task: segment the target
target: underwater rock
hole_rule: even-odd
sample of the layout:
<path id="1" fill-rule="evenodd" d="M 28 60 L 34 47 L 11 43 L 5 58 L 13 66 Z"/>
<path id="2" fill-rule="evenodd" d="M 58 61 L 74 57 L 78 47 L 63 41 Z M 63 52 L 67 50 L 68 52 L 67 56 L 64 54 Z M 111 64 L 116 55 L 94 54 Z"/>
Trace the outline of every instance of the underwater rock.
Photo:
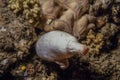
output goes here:
<path id="1" fill-rule="evenodd" d="M 101 28 L 100 33 L 102 33 L 104 36 L 104 43 L 105 41 L 104 45 L 105 45 L 103 49 L 108 50 L 112 49 L 112 46 L 115 46 L 113 47 L 114 49 L 117 45 L 117 38 L 115 37 L 119 30 L 119 26 L 118 26 L 115 24 L 111 23 L 107 23 L 106 25 Z"/>
<path id="2" fill-rule="evenodd" d="M 12 41 L 13 41 L 10 35 L 9 33 L 8 35 L 8 29 L 7 31 L 6 27 L 2 26 L 0 26 L 0 52 L 1 50 L 4 51 L 2 50 L 9 51 L 11 48 L 12 50 L 14 46 Z"/>
<path id="3" fill-rule="evenodd" d="M 111 14 L 112 12 L 111 16 L 112 18 L 115 23 L 120 24 L 120 14 L 119 16 L 120 12 L 120 3 L 116 3 L 115 5 L 114 3 L 111 9 Z"/>
<path id="4" fill-rule="evenodd" d="M 105 26 L 104 25 L 100 31 L 105 37 L 103 38 L 106 40 L 110 38 L 116 34 L 119 30 L 119 27 L 115 24 L 111 23 L 107 23 Z"/>
<path id="5" fill-rule="evenodd" d="M 90 14 L 97 15 L 104 15 L 105 12 L 108 11 L 107 8 L 108 10 L 113 2 L 113 0 L 94 0 L 91 6 L 90 7 Z"/>

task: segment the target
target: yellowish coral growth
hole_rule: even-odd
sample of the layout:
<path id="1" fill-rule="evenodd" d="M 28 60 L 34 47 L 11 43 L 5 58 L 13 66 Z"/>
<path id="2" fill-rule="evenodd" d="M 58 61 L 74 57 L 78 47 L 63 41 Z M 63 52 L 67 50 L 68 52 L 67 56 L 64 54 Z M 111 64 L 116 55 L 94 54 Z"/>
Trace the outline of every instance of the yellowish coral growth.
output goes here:
<path id="1" fill-rule="evenodd" d="M 10 0 L 9 2 L 9 6 L 8 7 L 15 13 L 17 13 L 22 12 L 22 13 L 25 17 L 30 23 L 34 23 L 35 21 L 39 19 L 40 15 L 40 7 L 39 0 Z"/>
<path id="2" fill-rule="evenodd" d="M 55 80 L 57 76 L 58 75 L 54 72 L 53 71 L 47 79 L 48 80 Z"/>
<path id="3" fill-rule="evenodd" d="M 57 76 L 57 73 L 55 72 L 51 72 L 53 73 L 49 73 L 51 74 L 47 77 L 44 76 L 40 79 L 43 80 L 56 80 Z"/>
<path id="4" fill-rule="evenodd" d="M 91 29 L 88 33 L 88 34 L 84 43 L 90 47 L 89 53 L 92 54 L 99 54 L 100 53 L 100 49 L 101 49 L 104 43 L 103 37 L 104 38 L 103 34 L 99 33 L 95 34 L 96 33 L 92 30 Z"/>
<path id="5" fill-rule="evenodd" d="M 8 7 L 12 10 L 13 10 L 14 13 L 17 13 L 22 10 L 22 4 L 23 0 L 10 0 L 9 3 Z"/>

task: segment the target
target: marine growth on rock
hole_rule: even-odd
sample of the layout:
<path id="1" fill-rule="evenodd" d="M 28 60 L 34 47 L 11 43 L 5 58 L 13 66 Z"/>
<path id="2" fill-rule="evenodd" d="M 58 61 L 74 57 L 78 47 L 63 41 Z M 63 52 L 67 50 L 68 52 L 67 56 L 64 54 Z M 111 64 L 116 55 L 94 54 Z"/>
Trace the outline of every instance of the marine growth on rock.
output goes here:
<path id="1" fill-rule="evenodd" d="M 24 17 L 25 15 L 25 19 L 29 21 L 29 23 L 34 23 L 34 22 L 39 20 L 40 18 L 40 10 L 41 8 L 40 7 L 39 0 L 10 0 L 9 3 L 8 7 L 15 13 L 17 14 L 21 14 L 21 12 Z"/>

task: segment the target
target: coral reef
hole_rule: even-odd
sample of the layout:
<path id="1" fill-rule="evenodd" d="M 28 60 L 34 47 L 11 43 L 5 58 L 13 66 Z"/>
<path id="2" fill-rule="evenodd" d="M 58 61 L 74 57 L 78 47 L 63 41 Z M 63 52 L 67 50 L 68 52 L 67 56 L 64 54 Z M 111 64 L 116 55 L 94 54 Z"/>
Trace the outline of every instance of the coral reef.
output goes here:
<path id="1" fill-rule="evenodd" d="M 13 10 L 14 13 L 20 13 L 18 14 L 23 13 L 21 14 L 25 16 L 25 20 L 26 18 L 29 22 L 30 23 L 34 23 L 34 22 L 39 20 L 40 18 L 40 10 L 41 8 L 40 7 L 39 0 L 10 0 L 9 3 L 8 7 L 12 10 Z"/>
<path id="2" fill-rule="evenodd" d="M 4 26 L 0 26 L 0 36 L 1 34 L 0 41 L 0 50 L 7 50 L 5 51 L 12 49 L 14 47 L 13 43 L 13 39 L 12 41 L 11 37 L 7 32 L 6 28 Z M 6 46 L 5 47 L 5 45 L 6 45 Z"/>
<path id="3" fill-rule="evenodd" d="M 11 24 L 9 24 L 6 26 L 1 26 L 1 29 L 0 34 L 2 35 L 1 38 L 0 43 L 1 41 L 0 50 L 6 51 L 9 50 L 19 50 L 23 52 L 25 51 L 28 52 L 27 48 L 31 45 L 31 42 L 28 42 L 27 39 L 31 39 L 31 40 L 35 41 L 35 38 L 33 40 L 32 37 L 33 35 L 35 37 L 35 34 L 33 34 L 34 29 L 33 31 L 31 26 L 31 28 L 28 27 L 30 26 L 25 24 L 21 26 L 21 24 L 18 20 L 14 20 Z M 26 32 L 23 31 L 26 30 Z M 15 26 L 16 25 L 18 26 Z"/>
<path id="4" fill-rule="evenodd" d="M 82 42 L 90 47 L 89 54 L 99 54 L 101 49 L 102 49 L 102 47 L 104 44 L 104 35 L 100 33 L 98 33 L 96 34 L 93 30 L 89 30 L 88 35 L 86 37 L 86 41 L 84 41 Z"/>
<path id="5" fill-rule="evenodd" d="M 29 54 L 29 49 L 31 45 L 35 42 L 37 38 L 33 27 L 29 27 L 31 26 L 26 22 L 25 23 L 23 19 L 21 22 L 21 18 L 18 17 L 17 19 L 16 16 L 7 10 L 10 10 L 8 9 L 5 10 L 1 8 L 2 11 L 0 11 L 0 14 L 6 12 L 6 14 L 3 14 L 1 15 L 2 21 L 1 20 L 2 23 L 0 27 L 0 56 L 1 54 L 0 59 L 0 64 L 1 68 L 0 69 L 1 73 L 5 73 L 4 72 L 10 65 L 14 63 L 18 60 L 24 59 L 22 58 L 26 56 Z M 33 37 L 34 35 L 34 39 Z"/>
<path id="6" fill-rule="evenodd" d="M 119 56 L 119 52 L 116 51 L 120 49 L 119 47 L 118 49 L 114 50 L 110 53 L 103 53 L 99 55 L 99 57 L 96 56 L 95 58 L 95 55 L 93 59 L 93 56 L 89 57 L 88 59 L 89 63 L 89 67 L 88 68 L 92 70 L 92 71 L 103 75 L 110 78 L 108 79 L 111 80 L 119 80 L 120 76 L 120 64 L 119 60 L 120 62 Z"/>
<path id="7" fill-rule="evenodd" d="M 81 41 L 90 47 L 89 53 L 99 54 L 101 49 L 103 48 L 104 50 L 104 48 L 108 49 L 115 43 L 111 42 L 111 39 L 114 35 L 115 37 L 115 35 L 119 30 L 118 26 L 114 25 L 116 24 L 111 23 L 107 23 L 100 29 L 99 33 L 98 31 L 97 33 L 92 30 L 89 30 L 88 35 L 87 33 L 86 40 L 85 41 Z"/>
<path id="8" fill-rule="evenodd" d="M 100 15 L 104 15 L 102 14 L 106 13 L 106 11 L 111 5 L 114 1 L 115 0 L 94 0 L 93 2 L 92 0 L 92 5 L 90 5 L 90 12 L 89 10 L 90 14 L 97 15 L 95 16 Z M 102 9 L 103 12 L 101 12 Z M 109 11 L 108 10 L 108 12 L 109 12 Z"/>
<path id="9" fill-rule="evenodd" d="M 120 0 L 0 0 L 0 80 L 119 80 L 120 78 L 120 14 Z M 54 63 L 41 60 L 36 54 L 35 47 L 36 40 L 42 35 L 47 32 L 54 30 L 59 30 L 67 32 L 76 37 L 80 43 L 82 42 L 87 45 L 90 49 L 89 54 L 85 55 L 86 56 L 80 55 L 76 55 L 69 59 L 69 67 L 65 70 L 61 70 L 58 65 Z M 60 39 L 56 41 L 59 43 Z"/>
<path id="10" fill-rule="evenodd" d="M 102 27 L 100 31 L 100 34 L 101 32 L 104 36 L 104 43 L 105 41 L 104 45 L 106 45 L 102 48 L 108 50 L 112 48 L 113 46 L 113 48 L 117 46 L 117 41 L 115 37 L 117 33 L 118 33 L 120 29 L 119 28 L 116 24 L 110 23 L 106 23 L 105 26 Z M 114 42 L 113 40 L 114 38 Z"/>
<path id="11" fill-rule="evenodd" d="M 111 15 L 114 22 L 118 24 L 120 24 L 120 14 L 119 16 L 120 12 L 120 3 L 117 3 L 113 5 L 111 9 L 111 11 L 112 15 Z"/>
<path id="12" fill-rule="evenodd" d="M 119 31 L 119 27 L 116 25 L 112 23 L 107 23 L 97 32 L 92 31 L 94 30 L 90 30 L 88 34 L 89 34 L 89 36 L 87 35 L 86 39 L 89 39 L 84 42 L 84 41 L 82 42 L 86 44 L 89 43 L 88 45 L 92 44 L 92 43 L 96 42 L 96 35 L 99 35 L 98 42 L 101 41 L 101 45 L 102 44 L 98 51 L 100 51 L 99 54 L 100 55 L 92 54 L 94 55 L 89 54 L 88 57 L 80 57 L 80 61 L 84 60 L 82 61 L 85 62 L 85 63 L 90 65 L 87 65 L 88 68 L 89 69 L 93 72 L 101 74 L 105 76 L 110 80 L 119 80 L 120 76 L 119 73 L 120 75 L 120 68 L 119 70 L 120 65 L 119 52 L 120 47 L 118 46 L 116 45 L 118 45 L 116 37 L 116 35 Z M 92 37 L 93 41 L 89 40 L 90 37 L 90 40 Z M 94 47 L 97 47 L 97 45 L 96 43 Z M 117 36 L 119 36 L 118 34 Z M 118 39 L 120 39 L 119 37 Z M 112 49 L 111 47 L 112 45 Z M 91 49 L 91 47 L 89 48 Z M 114 51 L 113 49 L 114 47 Z M 89 51 L 91 52 L 91 50 Z M 109 52 L 106 52 L 107 51 Z"/>
<path id="13" fill-rule="evenodd" d="M 57 80 L 57 73 L 54 71 L 53 71 L 49 73 L 48 73 L 47 69 L 49 68 L 45 67 L 47 66 L 40 62 L 41 60 L 36 59 L 38 57 L 36 56 L 35 56 L 30 60 L 32 61 L 25 62 L 18 66 L 18 67 L 11 71 L 12 73 L 12 75 L 16 76 L 16 79 L 20 79 L 18 78 L 22 79 L 26 79 L 25 80 L 27 79 L 40 80 L 38 79 L 43 80 Z M 25 69 L 24 70 L 22 69 L 24 65 Z M 36 60 L 34 61 L 35 58 Z"/>
<path id="14" fill-rule="evenodd" d="M 9 7 L 14 11 L 12 12 L 17 13 L 22 10 L 22 2 L 24 1 L 20 0 L 10 0 L 9 3 L 10 4 Z"/>
<path id="15" fill-rule="evenodd" d="M 105 39 L 108 39 L 113 36 L 119 31 L 119 27 L 116 25 L 112 23 L 108 23 L 104 26 L 103 27 L 100 31 L 105 37 Z"/>

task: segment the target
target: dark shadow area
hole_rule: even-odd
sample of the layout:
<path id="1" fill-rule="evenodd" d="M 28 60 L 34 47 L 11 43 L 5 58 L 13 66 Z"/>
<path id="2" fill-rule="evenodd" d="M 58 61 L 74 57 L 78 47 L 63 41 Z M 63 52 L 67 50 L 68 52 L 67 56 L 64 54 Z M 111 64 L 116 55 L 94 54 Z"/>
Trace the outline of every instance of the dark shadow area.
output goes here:
<path id="1" fill-rule="evenodd" d="M 88 67 L 85 66 L 89 66 L 89 64 L 85 62 L 79 63 L 79 60 L 78 62 L 76 58 L 75 62 L 74 60 L 70 60 L 70 66 L 66 69 L 64 70 L 60 69 L 60 68 L 57 64 L 49 62 L 47 62 L 43 61 L 43 65 L 44 63 L 48 69 L 47 74 L 50 75 L 50 72 L 55 71 L 56 71 L 58 75 L 58 79 L 56 80 L 108 80 L 106 79 L 110 76 L 104 76 L 100 74 L 93 72 L 86 68 Z"/>
<path id="2" fill-rule="evenodd" d="M 15 80 L 15 77 L 9 72 L 5 72 L 0 78 L 0 80 Z"/>

